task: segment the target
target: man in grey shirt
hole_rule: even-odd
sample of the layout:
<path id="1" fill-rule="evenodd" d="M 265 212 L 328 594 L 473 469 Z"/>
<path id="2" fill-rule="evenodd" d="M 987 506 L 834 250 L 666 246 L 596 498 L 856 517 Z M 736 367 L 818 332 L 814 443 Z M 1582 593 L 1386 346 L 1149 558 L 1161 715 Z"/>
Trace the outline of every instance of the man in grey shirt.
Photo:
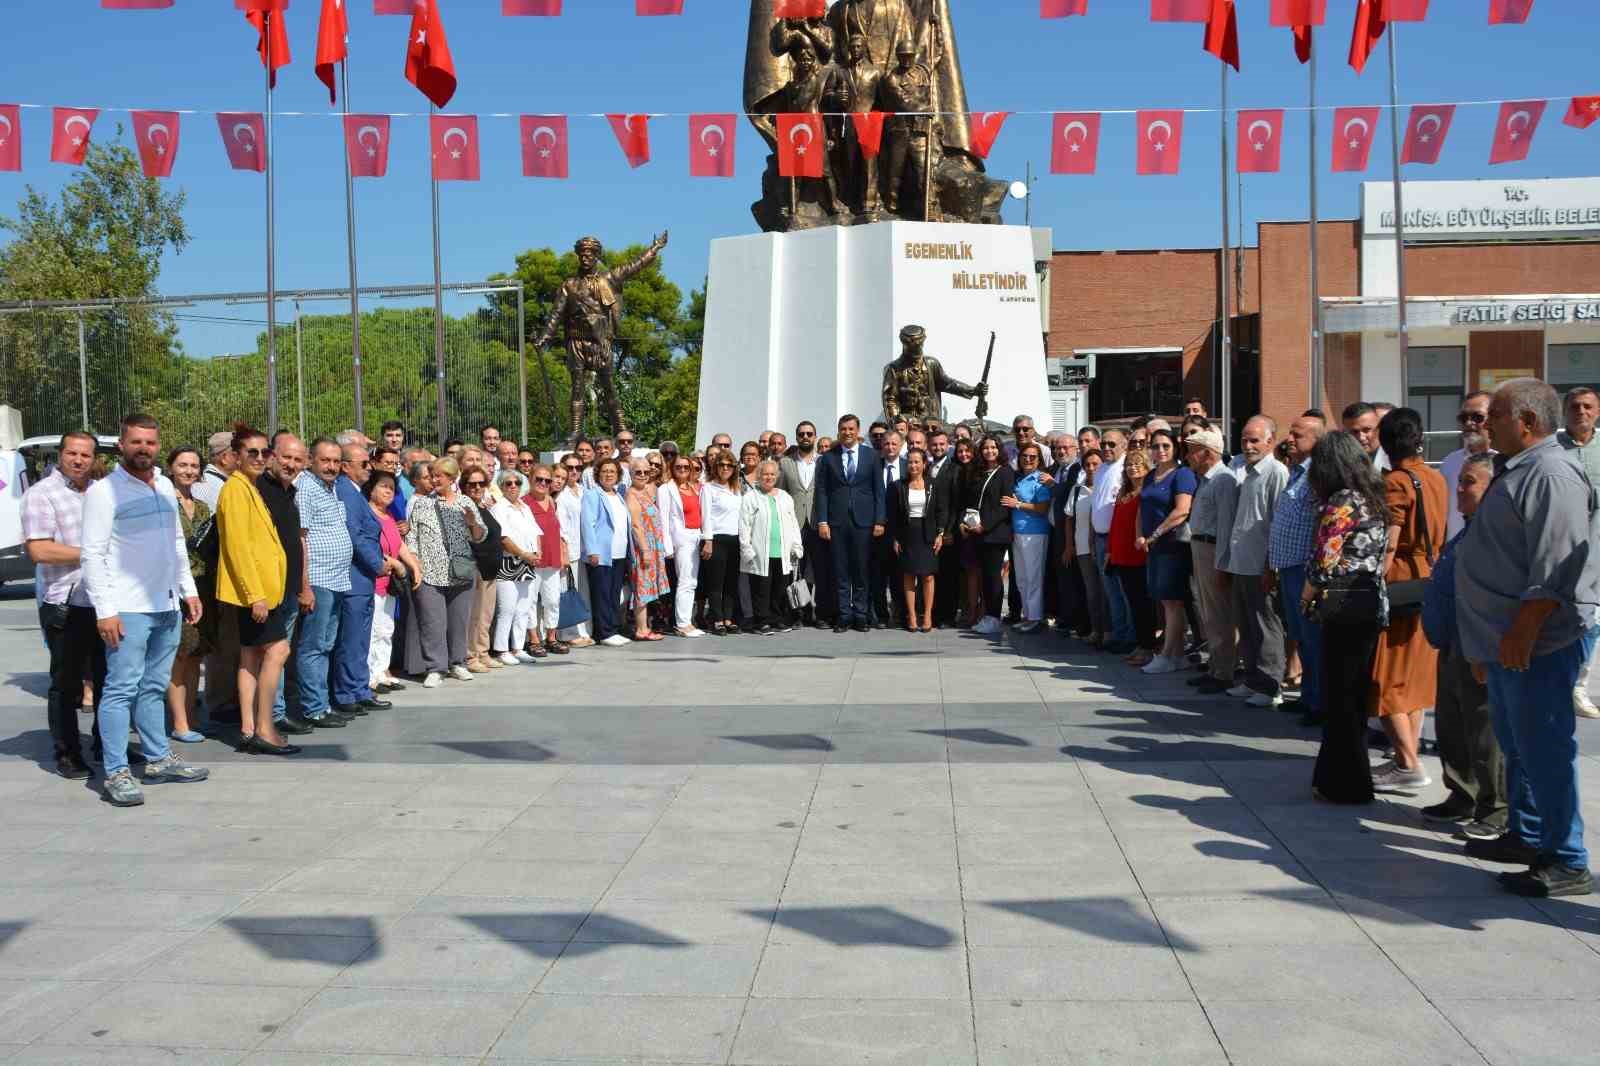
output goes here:
<path id="1" fill-rule="evenodd" d="M 1458 548 L 1456 568 L 1457 620 L 1463 656 L 1472 664 L 1474 675 L 1487 684 L 1495 733 L 1504 753 L 1509 816 L 1506 834 L 1496 839 L 1468 841 L 1467 855 L 1491 861 L 1529 865 L 1528 871 L 1499 875 L 1506 889 L 1523 896 L 1549 897 L 1592 893 L 1579 793 L 1573 686 L 1596 641 L 1596 614 L 1600 604 L 1600 502 L 1587 475 L 1555 437 L 1563 416 L 1556 390 L 1533 378 L 1520 378 L 1501 384 L 1491 401 L 1489 427 L 1493 443 L 1505 460 L 1502 474 L 1492 483 Z"/>
<path id="2" fill-rule="evenodd" d="M 1281 685 L 1285 663 L 1284 631 L 1264 580 L 1273 512 L 1289 477 L 1286 468 L 1272 456 L 1277 427 L 1271 418 L 1259 414 L 1246 423 L 1241 436 L 1244 464 L 1239 473 L 1238 500 L 1232 520 L 1226 528 L 1219 525 L 1216 564 L 1218 585 L 1230 591 L 1232 615 L 1239 631 L 1239 655 L 1245 676 L 1241 684 L 1227 691 L 1229 695 L 1246 700 L 1251 706 L 1276 707 L 1282 703 Z"/>
<path id="3" fill-rule="evenodd" d="M 1220 432 L 1210 428 L 1192 430 L 1184 440 L 1188 448 L 1188 463 L 1200 482 L 1193 496 L 1189 520 L 1196 601 L 1203 635 L 1209 650 L 1208 672 L 1189 683 L 1205 694 L 1218 694 L 1232 687 L 1235 661 L 1236 629 L 1229 600 L 1217 579 L 1216 559 L 1219 528 L 1231 528 L 1238 495 L 1238 481 L 1222 460 L 1224 445 Z"/>
<path id="4" fill-rule="evenodd" d="M 1570 389 L 1564 396 L 1565 428 L 1556 435 L 1561 444 L 1582 467 L 1592 483 L 1600 485 L 1600 434 L 1596 430 L 1596 422 L 1600 415 L 1600 393 L 1586 385 Z M 1590 678 L 1595 656 L 1591 653 L 1580 674 L 1573 693 L 1576 713 L 1585 718 L 1600 718 L 1600 711 L 1589 694 Z"/>

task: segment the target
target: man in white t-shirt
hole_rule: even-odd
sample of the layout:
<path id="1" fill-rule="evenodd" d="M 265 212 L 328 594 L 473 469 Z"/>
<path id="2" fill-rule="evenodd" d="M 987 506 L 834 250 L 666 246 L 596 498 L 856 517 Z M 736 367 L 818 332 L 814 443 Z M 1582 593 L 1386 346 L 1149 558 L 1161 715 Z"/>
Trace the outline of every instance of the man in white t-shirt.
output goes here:
<path id="1" fill-rule="evenodd" d="M 1121 487 L 1128 435 L 1120 429 L 1108 429 L 1101 435 L 1100 446 L 1105 462 L 1096 475 L 1092 500 L 1091 521 L 1094 533 L 1094 557 L 1102 578 L 1112 627 L 1109 648 L 1131 652 L 1137 645 L 1137 637 L 1131 607 L 1115 573 L 1108 569 L 1109 535 L 1117 496 Z"/>

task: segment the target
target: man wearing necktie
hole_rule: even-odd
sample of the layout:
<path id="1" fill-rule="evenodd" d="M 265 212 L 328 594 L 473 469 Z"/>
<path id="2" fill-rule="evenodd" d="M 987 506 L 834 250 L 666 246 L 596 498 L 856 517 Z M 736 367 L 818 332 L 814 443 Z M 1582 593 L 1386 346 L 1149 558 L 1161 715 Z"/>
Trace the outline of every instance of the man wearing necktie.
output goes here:
<path id="1" fill-rule="evenodd" d="M 883 537 L 885 518 L 885 486 L 881 457 L 860 442 L 860 422 L 856 415 L 845 415 L 838 421 L 837 444 L 817 461 L 814 516 L 818 534 L 830 544 L 838 591 L 838 615 L 834 628 L 835 633 L 851 629 L 865 632 L 868 628 L 868 563 L 874 539 Z"/>
<path id="2" fill-rule="evenodd" d="M 877 628 L 887 628 L 893 618 L 902 612 L 897 606 L 895 593 L 899 586 L 899 568 L 894 536 L 886 531 L 875 536 L 870 557 L 869 584 L 870 592 L 869 623 Z M 892 487 L 905 476 L 905 459 L 903 455 L 903 439 L 897 431 L 891 430 L 884 436 L 881 446 L 881 470 L 879 475 L 884 501 L 888 500 Z"/>

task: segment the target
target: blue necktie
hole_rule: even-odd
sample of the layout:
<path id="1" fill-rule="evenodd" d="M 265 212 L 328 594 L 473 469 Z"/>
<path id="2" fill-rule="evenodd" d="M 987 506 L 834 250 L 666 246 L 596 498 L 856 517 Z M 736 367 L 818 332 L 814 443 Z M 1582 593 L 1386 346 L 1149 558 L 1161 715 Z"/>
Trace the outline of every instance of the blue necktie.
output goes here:
<path id="1" fill-rule="evenodd" d="M 845 473 L 847 482 L 853 480 L 854 476 L 854 449 L 846 449 L 845 454 Z"/>

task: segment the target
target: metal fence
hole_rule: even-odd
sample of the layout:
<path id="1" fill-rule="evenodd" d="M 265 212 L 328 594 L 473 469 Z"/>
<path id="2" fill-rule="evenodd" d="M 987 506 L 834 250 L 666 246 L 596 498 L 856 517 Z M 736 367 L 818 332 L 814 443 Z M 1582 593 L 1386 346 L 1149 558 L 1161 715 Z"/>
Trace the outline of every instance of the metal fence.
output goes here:
<path id="1" fill-rule="evenodd" d="M 442 382 L 437 372 L 432 285 L 360 288 L 363 412 L 356 414 L 349 289 L 277 291 L 276 368 L 279 425 L 309 437 L 359 425 L 374 437 L 381 422 L 399 418 L 420 442 L 467 435 L 491 421 L 526 444 L 553 439 L 561 423 L 545 358 L 526 359 L 523 288 L 517 280 L 446 285 Z M 267 428 L 269 368 L 265 293 L 209 293 L 140 300 L 117 299 L 68 302 L 0 303 L 0 401 L 20 409 L 27 435 L 53 434 L 80 427 L 113 434 L 122 415 L 133 410 L 149 412 L 163 424 L 163 441 L 195 443 L 238 420 Z M 445 393 L 445 424 L 439 424 L 439 389 Z"/>

